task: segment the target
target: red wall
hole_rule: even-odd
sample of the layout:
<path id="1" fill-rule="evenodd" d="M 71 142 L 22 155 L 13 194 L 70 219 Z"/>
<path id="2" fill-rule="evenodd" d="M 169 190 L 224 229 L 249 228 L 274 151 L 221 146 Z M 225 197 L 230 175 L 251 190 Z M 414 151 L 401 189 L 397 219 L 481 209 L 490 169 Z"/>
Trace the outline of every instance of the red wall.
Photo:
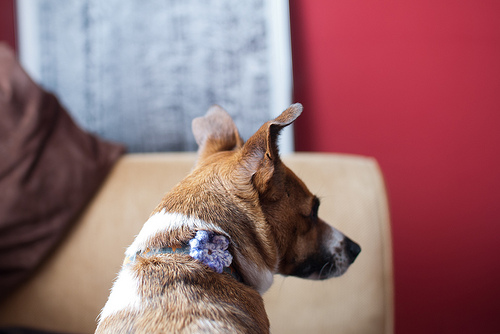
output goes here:
<path id="1" fill-rule="evenodd" d="M 11 47 L 16 48 L 17 46 L 15 34 L 15 17 L 14 0 L 2 0 L 0 3 L 0 42 L 5 42 L 11 46 Z"/>
<path id="2" fill-rule="evenodd" d="M 341 0 L 291 0 L 292 45 L 294 61 L 295 100 L 304 104 L 304 112 L 296 123 L 296 146 L 298 150 L 354 153 L 377 157 L 385 175 L 391 204 L 395 274 L 396 333 L 500 333 L 500 31 L 500 1 L 453 1 L 431 0 L 405 1 Z"/>

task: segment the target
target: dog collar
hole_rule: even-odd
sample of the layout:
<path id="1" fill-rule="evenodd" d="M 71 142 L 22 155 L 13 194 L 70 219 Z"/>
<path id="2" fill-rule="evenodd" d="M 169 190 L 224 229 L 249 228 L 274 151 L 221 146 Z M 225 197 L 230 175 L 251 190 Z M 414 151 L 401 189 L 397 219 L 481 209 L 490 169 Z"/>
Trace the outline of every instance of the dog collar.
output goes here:
<path id="1" fill-rule="evenodd" d="M 147 257 L 160 254 L 186 254 L 203 263 L 218 273 L 226 272 L 238 281 L 242 282 L 241 276 L 238 273 L 231 265 L 232 261 L 232 256 L 228 250 L 229 242 L 227 237 L 203 230 L 198 230 L 194 238 L 189 241 L 189 245 L 176 247 L 148 248 L 144 251 L 140 251 L 130 256 L 126 256 L 123 262 L 123 267 L 136 261 L 137 256 L 143 257 Z"/>

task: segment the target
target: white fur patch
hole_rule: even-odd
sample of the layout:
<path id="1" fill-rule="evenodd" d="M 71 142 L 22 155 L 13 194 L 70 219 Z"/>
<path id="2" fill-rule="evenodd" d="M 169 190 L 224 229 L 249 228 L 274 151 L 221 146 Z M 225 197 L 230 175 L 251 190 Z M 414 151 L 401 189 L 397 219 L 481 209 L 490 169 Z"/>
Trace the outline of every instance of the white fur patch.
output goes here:
<path id="1" fill-rule="evenodd" d="M 274 273 L 270 270 L 266 268 L 260 268 L 255 264 L 248 261 L 238 250 L 236 254 L 235 254 L 241 267 L 241 273 L 245 278 L 246 283 L 255 288 L 261 295 L 265 293 L 271 286 L 274 280 Z"/>
<path id="2" fill-rule="evenodd" d="M 199 219 L 188 217 L 182 214 L 166 212 L 163 210 L 151 216 L 146 222 L 140 232 L 136 237 L 134 241 L 128 248 L 125 254 L 130 257 L 135 255 L 137 252 L 144 251 L 148 246 L 150 239 L 161 232 L 173 231 L 181 227 L 187 227 L 191 229 L 205 229 L 220 233 L 229 237 L 226 232 L 217 226 Z"/>
<path id="3" fill-rule="evenodd" d="M 186 327 L 186 331 L 190 330 L 195 331 L 199 333 L 230 333 L 228 326 L 224 323 L 219 321 L 214 320 L 205 318 L 199 318 L 192 324 L 187 329 Z"/>
<path id="4" fill-rule="evenodd" d="M 141 299 L 138 292 L 139 290 L 139 284 L 138 280 L 133 273 L 131 267 L 123 267 L 112 287 L 110 295 L 107 302 L 102 310 L 100 314 L 100 320 L 101 320 L 119 311 L 126 310 L 134 311 L 140 309 Z"/>
<path id="5" fill-rule="evenodd" d="M 340 276 L 346 272 L 350 264 L 346 253 L 345 246 L 342 245 L 345 239 L 345 235 L 338 230 L 330 226 L 331 230 L 331 234 L 329 239 L 327 242 L 327 248 L 331 251 L 332 259 L 335 263 L 335 270 L 330 273 L 332 277 Z M 320 276 L 312 275 L 309 279 L 316 279 Z M 326 264 L 324 269 L 328 269 L 328 264 Z"/>
<path id="6" fill-rule="evenodd" d="M 332 250 L 332 255 L 335 251 L 335 247 L 336 248 L 340 246 L 342 241 L 345 239 L 345 235 L 343 233 L 331 226 L 330 225 L 331 230 L 331 234 L 327 245 L 330 250 Z"/>

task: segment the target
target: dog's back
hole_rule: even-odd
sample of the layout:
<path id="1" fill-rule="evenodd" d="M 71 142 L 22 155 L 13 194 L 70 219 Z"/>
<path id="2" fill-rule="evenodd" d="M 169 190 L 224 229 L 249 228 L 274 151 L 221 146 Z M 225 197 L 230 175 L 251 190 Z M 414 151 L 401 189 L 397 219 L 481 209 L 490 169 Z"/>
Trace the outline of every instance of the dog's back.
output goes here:
<path id="1" fill-rule="evenodd" d="M 118 291 L 123 288 L 139 292 L 131 298 L 136 302 L 118 311 L 104 317 L 99 325 L 97 333 L 248 333 L 263 333 L 269 330 L 269 324 L 260 294 L 248 286 L 237 281 L 229 275 L 216 273 L 202 264 L 186 255 L 172 254 L 168 256 L 141 258 L 133 267 L 122 270 L 116 284 Z M 143 283 L 138 287 L 137 282 Z"/>

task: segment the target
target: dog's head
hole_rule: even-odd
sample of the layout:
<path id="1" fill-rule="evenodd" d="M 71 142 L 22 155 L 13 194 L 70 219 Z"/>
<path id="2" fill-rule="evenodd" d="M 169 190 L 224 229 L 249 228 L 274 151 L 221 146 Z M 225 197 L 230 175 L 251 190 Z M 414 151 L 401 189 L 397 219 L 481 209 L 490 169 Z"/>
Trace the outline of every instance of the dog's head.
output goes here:
<path id="1" fill-rule="evenodd" d="M 240 248 L 240 252 L 247 252 L 244 256 L 260 266 L 267 266 L 271 272 L 311 279 L 322 279 L 342 275 L 360 252 L 360 247 L 340 232 L 323 221 L 318 215 L 320 201 L 292 171 L 284 165 L 279 156 L 277 141 L 281 130 L 295 121 L 302 111 L 302 104 L 293 104 L 278 117 L 266 123 L 246 142 L 242 140 L 232 119 L 221 107 L 213 106 L 204 117 L 193 120 L 193 132 L 199 147 L 198 163 L 193 173 L 192 180 L 204 180 L 205 193 L 211 193 L 211 198 L 220 202 L 223 208 L 216 218 L 207 218 L 211 220 L 233 220 L 223 227 Z"/>

